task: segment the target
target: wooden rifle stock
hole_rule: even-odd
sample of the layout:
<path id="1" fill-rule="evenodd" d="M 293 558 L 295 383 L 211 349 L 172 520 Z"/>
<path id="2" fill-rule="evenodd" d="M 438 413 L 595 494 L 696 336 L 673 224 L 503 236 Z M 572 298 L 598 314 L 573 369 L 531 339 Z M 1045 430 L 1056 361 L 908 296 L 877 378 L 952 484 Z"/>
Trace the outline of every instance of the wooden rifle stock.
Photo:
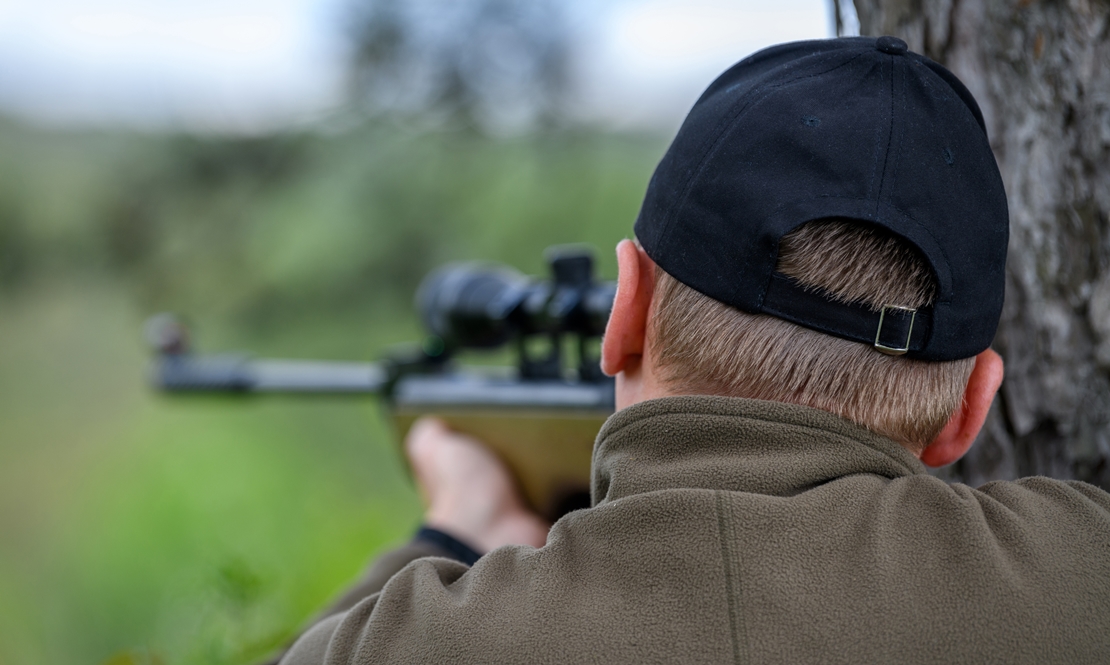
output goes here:
<path id="1" fill-rule="evenodd" d="M 473 436 L 495 451 L 511 470 L 532 509 L 552 520 L 572 509 L 588 505 L 589 479 L 593 444 L 599 428 L 614 409 L 613 381 L 605 378 L 593 382 L 519 378 L 505 368 L 465 369 L 437 368 L 406 374 L 387 363 L 354 363 L 298 360 L 252 359 L 241 356 L 197 356 L 183 353 L 160 355 L 152 371 L 152 384 L 168 393 L 210 393 L 328 395 L 372 395 L 380 397 L 391 415 L 400 443 L 416 418 L 427 414 L 441 418 L 453 430 Z"/>

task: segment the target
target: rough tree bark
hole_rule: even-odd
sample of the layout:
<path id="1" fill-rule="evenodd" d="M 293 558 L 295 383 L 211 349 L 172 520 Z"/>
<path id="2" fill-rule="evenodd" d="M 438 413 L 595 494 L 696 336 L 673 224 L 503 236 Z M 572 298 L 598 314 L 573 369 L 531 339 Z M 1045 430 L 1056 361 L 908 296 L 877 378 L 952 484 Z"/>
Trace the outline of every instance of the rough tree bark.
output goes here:
<path id="1" fill-rule="evenodd" d="M 898 35 L 914 49 L 947 66 L 962 79 L 980 103 L 1008 193 L 1011 223 L 1006 302 L 994 347 L 1005 357 L 1006 377 L 983 434 L 965 459 L 947 471 L 947 476 L 976 485 L 989 480 L 1038 475 L 1086 480 L 1110 490 L 1110 3 L 1105 0 L 854 0 L 862 35 Z"/>

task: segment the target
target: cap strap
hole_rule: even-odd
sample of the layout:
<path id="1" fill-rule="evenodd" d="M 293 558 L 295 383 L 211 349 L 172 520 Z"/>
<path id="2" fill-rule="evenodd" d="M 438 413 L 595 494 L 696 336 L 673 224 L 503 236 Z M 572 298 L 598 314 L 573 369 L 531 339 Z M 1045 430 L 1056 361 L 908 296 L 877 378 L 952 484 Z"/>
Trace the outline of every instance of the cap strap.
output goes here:
<path id="1" fill-rule="evenodd" d="M 877 350 L 888 355 L 903 355 L 909 351 L 912 332 L 917 310 L 913 308 L 887 305 L 881 308 L 879 321 L 873 346 Z"/>
<path id="2" fill-rule="evenodd" d="M 830 300 L 816 290 L 806 290 L 791 278 L 775 272 L 769 281 L 762 305 L 762 312 L 814 330 L 846 339 L 871 345 L 878 351 L 891 355 L 913 354 L 924 349 L 932 325 L 932 307 L 917 309 L 891 305 L 885 306 L 878 311 L 857 303 L 844 303 Z"/>

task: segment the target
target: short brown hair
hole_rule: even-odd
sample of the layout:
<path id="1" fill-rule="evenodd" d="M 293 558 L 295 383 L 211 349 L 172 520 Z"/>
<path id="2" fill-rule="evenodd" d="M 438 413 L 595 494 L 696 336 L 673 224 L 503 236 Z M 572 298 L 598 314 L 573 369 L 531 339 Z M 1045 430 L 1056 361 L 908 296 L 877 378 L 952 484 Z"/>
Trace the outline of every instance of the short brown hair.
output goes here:
<path id="1" fill-rule="evenodd" d="M 830 336 L 770 316 L 750 314 L 716 301 L 682 284 L 657 266 L 648 335 L 651 358 L 666 388 L 684 394 L 717 394 L 793 403 L 829 411 L 897 441 L 917 453 L 938 435 L 960 404 L 975 359 L 940 362 L 928 362 L 884 355 L 867 345 Z M 861 303 L 877 311 L 885 304 L 917 308 L 932 304 L 937 290 L 932 272 L 917 251 L 897 236 L 881 228 L 850 220 L 828 219 L 807 223 L 782 238 L 776 269 L 804 286 L 841 301 Z"/>

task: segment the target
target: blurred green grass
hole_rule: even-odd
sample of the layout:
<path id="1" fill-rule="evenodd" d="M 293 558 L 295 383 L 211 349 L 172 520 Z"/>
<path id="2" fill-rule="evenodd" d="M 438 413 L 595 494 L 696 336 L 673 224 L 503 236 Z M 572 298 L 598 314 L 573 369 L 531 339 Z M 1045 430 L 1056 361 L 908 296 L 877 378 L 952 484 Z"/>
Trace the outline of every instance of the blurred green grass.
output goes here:
<path id="1" fill-rule="evenodd" d="M 0 665 L 35 663 L 250 663 L 281 643 L 361 569 L 372 554 L 405 538 L 419 521 L 420 505 L 403 471 L 391 431 L 374 402 L 356 399 L 168 399 L 145 389 L 141 322 L 155 311 L 174 310 L 190 317 L 206 350 L 249 349 L 265 355 L 367 359 L 420 333 L 410 305 L 413 288 L 428 270 L 448 260 L 504 261 L 534 275 L 543 271 L 542 249 L 553 244 L 582 241 L 598 248 L 601 275 L 613 277 L 612 245 L 630 234 L 642 191 L 665 144 L 655 137 L 609 135 L 584 131 L 494 140 L 463 133 L 427 134 L 384 124 L 253 138 L 45 131 L 0 120 Z"/>

